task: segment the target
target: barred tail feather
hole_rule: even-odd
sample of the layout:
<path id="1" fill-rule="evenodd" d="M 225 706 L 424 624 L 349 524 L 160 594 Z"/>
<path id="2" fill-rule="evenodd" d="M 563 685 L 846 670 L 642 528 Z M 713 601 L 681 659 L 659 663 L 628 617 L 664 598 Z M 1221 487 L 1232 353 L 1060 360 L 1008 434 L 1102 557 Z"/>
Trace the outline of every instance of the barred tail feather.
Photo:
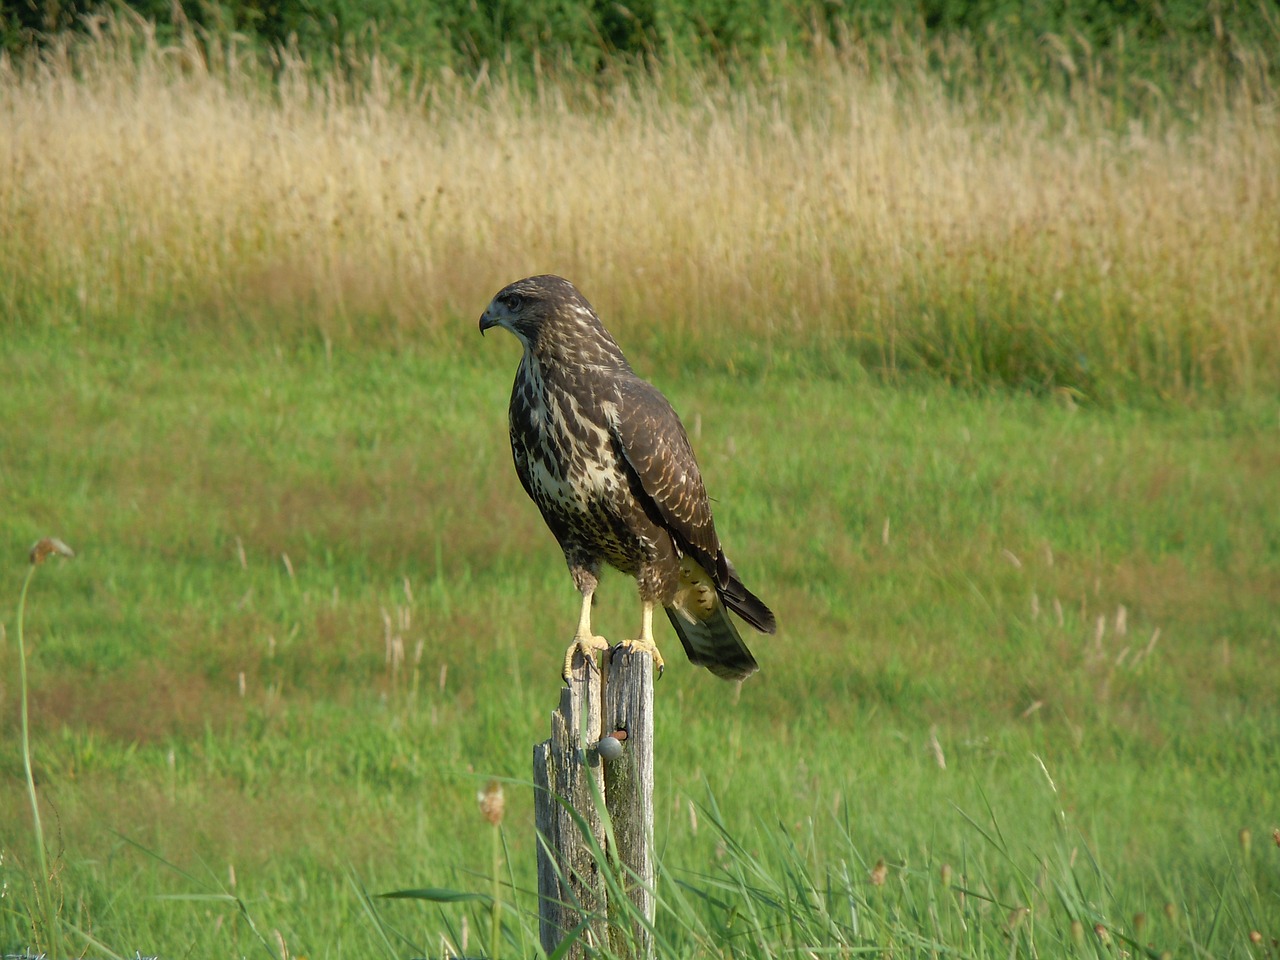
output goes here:
<path id="1" fill-rule="evenodd" d="M 668 617 L 680 640 L 689 659 L 693 664 L 705 667 L 717 676 L 727 680 L 743 680 L 758 669 L 758 665 L 730 619 L 724 605 L 715 603 L 714 609 L 703 620 L 689 617 L 673 607 L 665 608 Z"/>

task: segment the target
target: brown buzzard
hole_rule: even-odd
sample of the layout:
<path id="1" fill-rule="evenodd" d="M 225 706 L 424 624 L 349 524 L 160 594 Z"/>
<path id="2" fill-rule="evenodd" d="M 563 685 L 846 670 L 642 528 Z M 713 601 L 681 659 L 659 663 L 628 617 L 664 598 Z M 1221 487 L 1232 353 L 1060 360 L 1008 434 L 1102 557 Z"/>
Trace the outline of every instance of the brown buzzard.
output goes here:
<path id="1" fill-rule="evenodd" d="M 650 652 L 660 672 L 664 663 L 651 636 L 654 604 L 662 604 L 691 661 L 726 679 L 741 680 L 758 667 L 726 611 L 731 610 L 759 631 L 774 633 L 774 614 L 742 584 L 720 546 L 700 472 L 682 423 L 663 394 L 636 375 L 588 301 L 567 280 L 550 275 L 525 278 L 503 288 L 493 299 L 479 321 L 481 332 L 498 325 L 512 332 L 524 346 L 509 406 L 509 434 L 517 474 L 561 547 L 582 600 L 579 624 L 565 659 L 565 678 L 576 648 L 589 658 L 608 643 L 591 632 L 591 605 L 604 562 L 637 579 L 643 613 L 640 637 L 625 644 Z"/>

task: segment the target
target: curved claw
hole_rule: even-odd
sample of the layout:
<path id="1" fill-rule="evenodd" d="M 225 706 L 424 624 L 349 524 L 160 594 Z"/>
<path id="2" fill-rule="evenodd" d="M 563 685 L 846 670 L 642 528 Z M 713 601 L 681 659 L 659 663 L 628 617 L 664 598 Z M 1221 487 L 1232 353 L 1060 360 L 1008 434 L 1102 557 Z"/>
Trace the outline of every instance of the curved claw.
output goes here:
<path id="1" fill-rule="evenodd" d="M 625 649 L 629 652 L 644 652 L 650 654 L 657 671 L 657 678 L 661 679 L 665 666 L 665 662 L 653 640 L 636 639 L 622 640 L 612 647 L 610 653 L 610 657 L 621 649 Z"/>
<path id="2" fill-rule="evenodd" d="M 599 669 L 595 659 L 595 652 L 609 650 L 609 645 L 606 639 L 600 636 L 586 635 L 588 636 L 576 636 L 567 649 L 564 660 L 561 676 L 566 685 L 569 686 L 572 676 L 572 669 L 574 654 L 580 650 L 589 669 Z"/>

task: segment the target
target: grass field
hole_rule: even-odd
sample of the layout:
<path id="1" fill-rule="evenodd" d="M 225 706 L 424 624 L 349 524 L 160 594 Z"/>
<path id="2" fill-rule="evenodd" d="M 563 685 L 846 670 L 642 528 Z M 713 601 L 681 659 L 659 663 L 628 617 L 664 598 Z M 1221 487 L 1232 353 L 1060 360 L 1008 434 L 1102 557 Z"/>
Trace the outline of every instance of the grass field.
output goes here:
<path id="1" fill-rule="evenodd" d="M 0 596 L 8 591 L 0 658 L 0 950 L 79 956 L 534 956 L 530 748 L 545 735 L 578 596 L 508 461 L 504 411 L 518 352 L 512 339 L 476 336 L 477 315 L 502 283 L 538 269 L 570 274 L 602 311 L 637 367 L 669 394 L 693 435 L 727 547 L 744 577 L 779 613 L 780 635 L 753 643 L 763 670 L 739 689 L 683 664 L 672 636 L 657 701 L 660 956 L 1154 956 L 1275 957 L 1280 929 L 1280 716 L 1275 656 L 1280 642 L 1280 136 L 1270 92 L 1209 83 L 1180 106 L 1118 124 L 1097 102 L 1041 103 L 1023 90 L 972 103 L 944 96 L 919 73 L 876 79 L 841 61 L 760 89 L 553 91 L 536 98 L 442 83 L 407 105 L 393 89 L 355 103 L 340 90 L 285 84 L 276 100 L 255 94 L 254 77 L 206 75 L 175 48 L 127 56 L 106 45 L 67 62 L 5 67 L 0 91 L 0 305 Z M 491 836 L 475 796 L 492 777 L 506 778 L 503 942 L 488 938 L 488 904 L 369 899 L 405 887 L 489 891 Z M 24 622 L 33 762 L 50 877 L 42 878 L 22 756 L 17 610 L 29 543 L 61 536 L 79 555 L 34 572 Z M 601 590 L 596 626 L 617 639 L 635 630 L 634 588 L 617 575 Z"/>
<path id="2" fill-rule="evenodd" d="M 1092 92 L 1083 78 L 1070 100 L 1046 98 L 975 73 L 963 47 L 880 52 L 896 69 L 874 73 L 853 52 L 786 69 L 745 87 L 680 76 L 545 85 L 536 95 L 502 83 L 443 78 L 408 89 L 372 70 L 373 88 L 362 93 L 288 69 L 273 93 L 234 57 L 210 73 L 192 45 L 165 48 L 133 39 L 0 68 L 0 107 L 7 121 L 0 159 L 0 210 L 12 228 L 0 236 L 0 303 L 4 316 L 116 327 L 125 316 L 150 329 L 156 317 L 270 341 L 292 333 L 337 344 L 421 342 L 514 277 L 552 271 L 575 279 L 632 343 L 663 342 L 678 356 L 798 353 L 898 374 L 925 371 L 957 384 L 1066 392 L 1102 403 L 1244 395 L 1279 384 L 1280 136 L 1264 60 L 1240 50 L 1230 72 L 1206 63 L 1197 87 L 1157 96 L 1141 114 Z M 931 58 L 962 92 L 957 94 L 925 68 Z"/>

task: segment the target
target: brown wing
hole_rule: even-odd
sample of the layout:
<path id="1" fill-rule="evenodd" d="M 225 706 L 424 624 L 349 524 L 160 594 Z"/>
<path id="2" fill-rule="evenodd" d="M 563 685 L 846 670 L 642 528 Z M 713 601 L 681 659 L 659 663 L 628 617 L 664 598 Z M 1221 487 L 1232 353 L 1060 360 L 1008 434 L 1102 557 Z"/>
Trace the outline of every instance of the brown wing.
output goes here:
<path id="1" fill-rule="evenodd" d="M 665 397 L 652 385 L 636 377 L 625 377 L 618 382 L 618 415 L 611 431 L 621 455 L 632 471 L 651 510 L 683 551 L 689 554 L 723 586 L 729 583 L 729 570 L 715 531 L 711 510 L 698 466 L 681 421 Z"/>

